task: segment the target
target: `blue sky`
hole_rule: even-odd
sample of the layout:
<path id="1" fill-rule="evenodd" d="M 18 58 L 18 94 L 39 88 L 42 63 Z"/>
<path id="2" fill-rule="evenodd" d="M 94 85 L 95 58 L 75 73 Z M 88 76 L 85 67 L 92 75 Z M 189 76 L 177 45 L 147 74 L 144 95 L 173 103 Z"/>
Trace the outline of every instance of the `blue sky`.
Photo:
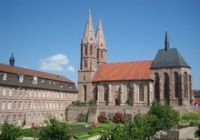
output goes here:
<path id="1" fill-rule="evenodd" d="M 77 82 L 77 74 L 80 58 L 80 43 L 85 27 L 88 14 L 88 9 L 92 9 L 93 22 L 96 31 L 97 24 L 100 17 L 102 18 L 108 53 L 109 62 L 148 60 L 153 60 L 158 50 L 164 47 L 164 34 L 165 30 L 169 31 L 171 47 L 176 47 L 192 68 L 194 88 L 200 88 L 200 67 L 199 63 L 200 45 L 200 0 L 0 0 L 0 63 L 7 63 L 12 51 L 16 59 L 16 65 L 33 69 L 46 71 L 67 76 L 67 77 Z M 54 71 L 49 69 L 53 67 L 57 68 Z"/>

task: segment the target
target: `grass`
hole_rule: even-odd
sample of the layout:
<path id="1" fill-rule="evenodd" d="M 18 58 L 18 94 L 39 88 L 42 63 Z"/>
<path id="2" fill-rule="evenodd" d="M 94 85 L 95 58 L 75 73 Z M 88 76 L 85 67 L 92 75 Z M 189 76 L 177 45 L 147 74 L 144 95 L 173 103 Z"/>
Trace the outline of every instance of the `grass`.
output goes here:
<path id="1" fill-rule="evenodd" d="M 91 137 L 98 135 L 100 135 L 102 132 L 111 130 L 112 129 L 117 125 L 113 123 L 103 123 L 105 124 L 100 124 L 95 128 L 91 129 L 87 131 L 77 131 L 75 134 L 75 138 L 79 140 L 85 139 Z"/>
<path id="2" fill-rule="evenodd" d="M 200 123 L 200 112 L 188 112 L 190 113 L 185 113 L 181 115 L 181 120 L 180 121 L 179 128 L 182 128 L 190 126 L 198 126 Z"/>
<path id="3" fill-rule="evenodd" d="M 38 135 L 38 134 L 37 130 L 36 132 L 33 132 L 31 128 L 26 128 L 28 129 L 22 129 L 20 130 L 23 136 L 28 137 L 33 137 Z"/>
<path id="4" fill-rule="evenodd" d="M 98 135 L 100 135 L 102 132 L 109 131 L 115 127 L 117 125 L 113 123 L 106 123 L 98 124 L 96 128 L 89 128 L 84 126 L 87 124 L 82 124 L 78 123 L 76 124 L 70 124 L 70 126 L 73 130 L 74 134 L 74 136 L 77 140 L 81 140 L 85 139 Z M 33 132 L 31 128 L 27 128 L 29 129 L 21 129 L 21 132 L 23 136 L 28 137 L 33 137 L 38 135 L 38 132 Z"/>

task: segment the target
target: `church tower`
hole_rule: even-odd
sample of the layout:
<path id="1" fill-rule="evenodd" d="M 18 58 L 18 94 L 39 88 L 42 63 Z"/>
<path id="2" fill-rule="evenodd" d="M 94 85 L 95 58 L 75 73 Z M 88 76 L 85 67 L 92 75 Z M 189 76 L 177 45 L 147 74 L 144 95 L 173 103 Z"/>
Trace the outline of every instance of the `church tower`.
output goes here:
<path id="1" fill-rule="evenodd" d="M 93 24 L 92 20 L 91 11 L 89 11 L 89 14 L 88 19 L 83 37 L 82 41 L 81 42 L 81 52 L 80 69 L 78 73 L 78 84 L 79 96 L 79 100 L 87 102 L 92 99 L 92 83 L 93 77 L 97 69 L 97 53 L 96 42 L 95 33 L 93 28 Z"/>
<path id="2" fill-rule="evenodd" d="M 101 64 L 108 62 L 107 61 L 107 52 L 105 40 L 104 36 L 103 27 L 101 19 L 100 18 L 96 34 L 97 51 L 97 62 L 99 67 Z"/>

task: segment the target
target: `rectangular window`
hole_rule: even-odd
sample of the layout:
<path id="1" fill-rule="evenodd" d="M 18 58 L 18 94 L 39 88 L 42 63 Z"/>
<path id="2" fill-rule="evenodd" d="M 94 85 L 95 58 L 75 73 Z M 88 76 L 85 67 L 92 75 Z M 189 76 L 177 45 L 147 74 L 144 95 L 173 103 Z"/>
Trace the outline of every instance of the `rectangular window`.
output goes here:
<path id="1" fill-rule="evenodd" d="M 12 102 L 8 102 L 8 104 L 7 109 L 11 109 L 12 105 Z"/>
<path id="2" fill-rule="evenodd" d="M 2 110 L 5 110 L 6 106 L 6 103 L 4 102 L 2 102 Z"/>
<path id="3" fill-rule="evenodd" d="M 2 95 L 5 96 L 6 94 L 6 89 L 4 87 L 2 90 Z"/>
<path id="4" fill-rule="evenodd" d="M 12 89 L 9 89 L 9 96 L 12 96 Z"/>
<path id="5" fill-rule="evenodd" d="M 19 83 L 23 83 L 24 77 L 23 75 L 19 75 Z"/>
<path id="6" fill-rule="evenodd" d="M 37 77 L 33 77 L 33 79 L 32 84 L 37 85 L 38 80 Z"/>
<path id="7" fill-rule="evenodd" d="M 5 72 L 3 75 L 3 80 L 6 81 L 7 79 L 7 74 Z"/>

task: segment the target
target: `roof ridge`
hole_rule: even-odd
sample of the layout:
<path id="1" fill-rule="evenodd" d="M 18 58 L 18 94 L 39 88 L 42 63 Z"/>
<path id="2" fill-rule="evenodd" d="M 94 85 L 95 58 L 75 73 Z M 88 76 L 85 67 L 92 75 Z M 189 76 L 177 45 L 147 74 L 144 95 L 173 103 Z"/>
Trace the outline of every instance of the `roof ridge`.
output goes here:
<path id="1" fill-rule="evenodd" d="M 140 60 L 136 61 L 125 61 L 117 62 L 113 62 L 104 64 L 102 65 L 106 65 L 109 64 L 107 65 L 111 64 L 115 64 L 126 63 L 130 63 L 143 62 L 153 62 L 153 60 Z"/>
<path id="2" fill-rule="evenodd" d="M 65 78 L 65 81 L 72 82 L 71 80 L 70 80 L 66 77 L 62 75 L 59 75 L 50 73 L 37 70 L 26 68 L 17 66 L 13 67 L 9 66 L 11 65 L 0 63 L 0 66 L 3 66 L 8 68 L 12 70 L 13 71 L 9 71 L 9 73 L 22 74 L 29 76 L 34 76 L 26 73 L 27 72 L 33 72 L 37 73 L 41 76 L 38 76 L 39 77 L 47 79 L 52 79 L 52 81 L 54 76 L 54 78 L 58 78 L 59 79 L 53 79 L 59 81 L 60 80 L 64 81 Z M 21 72 L 14 72 L 14 70 L 22 71 L 26 71 L 23 73 L 24 72 L 19 73 Z M 48 77 L 50 78 L 46 77 L 47 76 L 51 76 L 53 77 Z M 45 75 L 46 76 L 42 76 L 40 74 Z M 64 79 L 61 79 L 62 78 Z"/>

